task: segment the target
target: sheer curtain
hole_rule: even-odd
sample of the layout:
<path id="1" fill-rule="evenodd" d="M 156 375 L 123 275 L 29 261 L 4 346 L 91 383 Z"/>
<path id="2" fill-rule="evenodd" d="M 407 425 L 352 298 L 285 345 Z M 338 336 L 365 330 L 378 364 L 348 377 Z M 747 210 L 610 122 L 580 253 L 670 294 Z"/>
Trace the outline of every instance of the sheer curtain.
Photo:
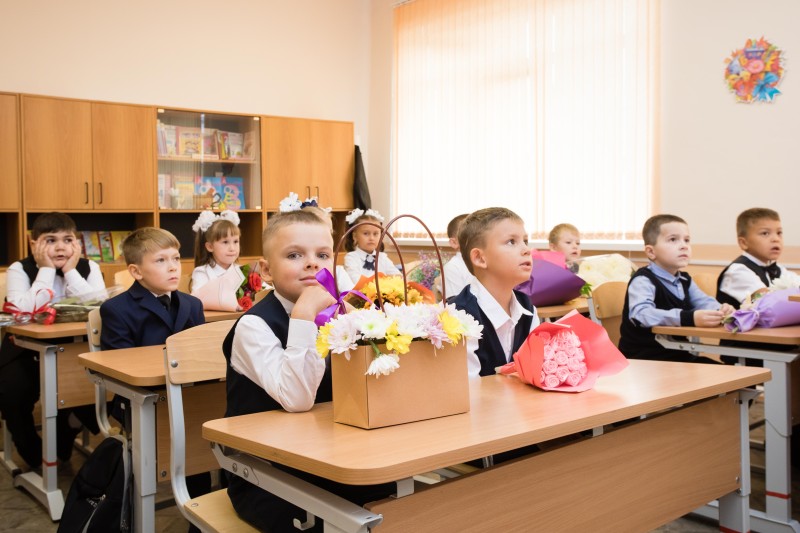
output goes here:
<path id="1" fill-rule="evenodd" d="M 444 233 L 448 220 L 459 214 L 490 206 L 506 206 L 521 215 L 533 237 L 544 237 L 552 226 L 565 221 L 576 225 L 585 238 L 625 239 L 638 237 L 642 223 L 651 214 L 655 156 L 654 152 L 656 0 L 415 0 L 397 5 L 394 18 L 395 62 L 393 177 L 393 212 L 417 214 L 439 233 Z M 403 236 L 418 236 L 419 227 L 398 221 L 397 232 Z"/>

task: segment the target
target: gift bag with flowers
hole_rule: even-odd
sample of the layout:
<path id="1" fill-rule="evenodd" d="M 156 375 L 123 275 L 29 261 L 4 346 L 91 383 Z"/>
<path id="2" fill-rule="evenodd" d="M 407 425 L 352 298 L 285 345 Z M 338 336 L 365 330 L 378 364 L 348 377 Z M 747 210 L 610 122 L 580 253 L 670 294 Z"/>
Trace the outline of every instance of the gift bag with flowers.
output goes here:
<path id="1" fill-rule="evenodd" d="M 392 278 L 376 277 L 375 303 L 362 292 L 355 290 L 338 293 L 334 276 L 324 269 L 317 276 L 318 281 L 337 299 L 336 303 L 318 315 L 316 322 L 320 327 L 317 339 L 317 349 L 322 357 L 331 356 L 334 421 L 363 428 L 376 428 L 466 412 L 470 409 L 465 338 L 480 338 L 482 327 L 472 317 L 450 305 L 408 301 L 409 286 L 403 278 L 396 290 L 403 293 L 403 299 L 395 303 L 385 302 L 381 286 Z M 344 299 L 355 295 L 369 303 L 365 308 L 348 312 Z M 394 240 L 387 232 L 396 220 L 403 217 L 417 218 L 410 215 L 400 215 L 386 225 L 381 236 Z M 373 223 L 365 222 L 351 227 L 337 245 L 336 256 L 346 236 L 360 225 Z"/>
<path id="2" fill-rule="evenodd" d="M 800 288 L 787 286 L 780 278 L 775 280 L 766 293 L 759 294 L 754 302 L 746 302 L 737 310 L 723 320 L 724 325 L 728 331 L 737 332 L 745 332 L 757 327 L 770 328 L 800 324 L 800 302 L 790 301 L 788 296 L 800 294 Z"/>
<path id="3" fill-rule="evenodd" d="M 599 377 L 618 373 L 628 365 L 628 361 L 610 340 L 604 328 L 583 316 L 576 311 L 572 312 L 553 323 L 543 323 L 534 329 L 521 347 L 513 356 L 514 361 L 496 369 L 499 374 L 509 374 L 516 373 L 521 380 L 546 391 L 580 392 L 592 389 Z"/>
<path id="4" fill-rule="evenodd" d="M 578 274 L 591 288 L 595 288 L 608 281 L 623 281 L 628 282 L 635 271 L 635 267 L 631 261 L 619 254 L 606 254 L 604 255 L 592 256 L 584 258 L 581 262 L 579 267 Z"/>
<path id="5" fill-rule="evenodd" d="M 431 290 L 416 282 L 408 281 L 402 276 L 390 276 L 383 273 L 378 273 L 379 283 L 375 282 L 375 276 L 368 277 L 362 277 L 353 289 L 363 294 L 367 298 L 365 299 L 352 294 L 348 297 L 348 303 L 357 308 L 370 307 L 370 302 L 378 301 L 378 291 L 379 289 L 382 302 L 398 305 L 402 303 L 408 304 L 427 303 L 435 303 L 435 298 Z"/>

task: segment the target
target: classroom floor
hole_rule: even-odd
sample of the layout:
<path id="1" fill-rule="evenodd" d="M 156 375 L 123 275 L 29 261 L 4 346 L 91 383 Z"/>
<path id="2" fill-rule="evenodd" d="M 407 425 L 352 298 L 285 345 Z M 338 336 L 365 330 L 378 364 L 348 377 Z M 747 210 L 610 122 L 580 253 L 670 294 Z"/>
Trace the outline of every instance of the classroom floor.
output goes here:
<path id="1" fill-rule="evenodd" d="M 8 531 L 38 533 L 53 532 L 57 531 L 57 523 L 53 523 L 44 509 L 35 499 L 22 490 L 13 488 L 11 477 L 8 471 L 0 465 L 0 532 Z M 188 529 L 188 523 L 182 516 L 173 503 L 169 484 L 159 484 L 157 498 L 156 531 L 167 533 L 185 533 Z M 655 530 L 661 533 L 693 533 L 718 532 L 716 523 L 691 515 L 677 520 Z M 757 468 L 764 465 L 764 451 L 752 448 L 751 453 L 751 463 L 753 467 L 751 482 L 752 487 L 751 507 L 760 510 L 764 510 L 764 474 Z M 66 498 L 73 477 L 86 458 L 80 453 L 75 451 L 70 463 L 61 467 L 58 483 Z M 759 398 L 751 408 L 751 420 L 763 418 L 763 402 Z M 793 471 L 793 481 L 792 492 L 796 495 L 800 495 L 800 471 L 796 467 Z M 793 502 L 793 518 L 800 521 L 800 499 L 796 496 Z M 763 440 L 763 427 L 751 432 L 751 439 Z M 0 433 L 0 445 L 3 437 Z"/>

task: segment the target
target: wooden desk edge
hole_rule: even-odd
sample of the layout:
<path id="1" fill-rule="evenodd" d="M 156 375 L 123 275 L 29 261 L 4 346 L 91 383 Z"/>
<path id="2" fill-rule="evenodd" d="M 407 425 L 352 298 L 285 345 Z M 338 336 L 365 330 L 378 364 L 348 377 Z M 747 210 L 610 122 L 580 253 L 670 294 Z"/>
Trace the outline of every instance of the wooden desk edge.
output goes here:
<path id="1" fill-rule="evenodd" d="M 164 365 L 163 352 L 164 345 L 151 346 L 118 350 L 101 351 L 84 353 L 78 356 L 79 361 L 87 368 L 95 372 L 132 386 L 149 387 L 164 386 L 166 382 Z M 136 356 L 136 361 L 127 360 L 126 356 Z"/>

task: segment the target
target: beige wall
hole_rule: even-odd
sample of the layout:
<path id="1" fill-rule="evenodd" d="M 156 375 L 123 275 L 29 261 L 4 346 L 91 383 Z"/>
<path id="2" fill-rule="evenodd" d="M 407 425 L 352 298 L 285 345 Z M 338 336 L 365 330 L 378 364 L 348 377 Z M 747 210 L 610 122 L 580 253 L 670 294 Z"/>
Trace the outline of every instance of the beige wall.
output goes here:
<path id="1" fill-rule="evenodd" d="M 695 243 L 735 245 L 735 216 L 747 207 L 764 206 L 778 210 L 782 217 L 787 245 L 800 246 L 800 198 L 797 194 L 800 171 L 800 71 L 796 62 L 800 59 L 800 35 L 797 24 L 800 19 L 800 3 L 795 0 L 771 0 L 759 2 L 740 0 L 662 0 L 661 55 L 661 210 L 684 216 L 690 225 Z M 737 104 L 724 83 L 724 60 L 735 49 L 743 47 L 746 39 L 765 37 L 785 51 L 787 59 L 785 77 L 779 88 L 783 93 L 771 104 Z M 797 263 L 800 256 L 796 249 L 789 249 L 785 258 Z"/>

